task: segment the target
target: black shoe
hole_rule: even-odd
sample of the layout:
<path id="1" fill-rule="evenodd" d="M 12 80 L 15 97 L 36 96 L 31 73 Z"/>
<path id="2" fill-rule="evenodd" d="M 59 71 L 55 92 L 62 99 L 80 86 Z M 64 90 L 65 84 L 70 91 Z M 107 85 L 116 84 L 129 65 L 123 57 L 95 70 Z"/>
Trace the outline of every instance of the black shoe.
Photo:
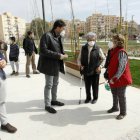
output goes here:
<path id="1" fill-rule="evenodd" d="M 10 75 L 13 76 L 11 75 L 15 75 L 15 71 L 13 71 Z"/>
<path id="2" fill-rule="evenodd" d="M 30 78 L 30 75 L 26 75 L 27 78 Z"/>
<path id="3" fill-rule="evenodd" d="M 57 101 L 51 101 L 51 105 L 56 106 L 64 106 L 65 104 L 61 102 Z"/>
<path id="4" fill-rule="evenodd" d="M 54 114 L 58 112 L 53 108 L 49 106 L 46 106 L 45 109 L 47 111 L 50 113 Z"/>
<path id="5" fill-rule="evenodd" d="M 97 102 L 97 99 L 93 99 L 91 103 L 94 104 Z"/>
<path id="6" fill-rule="evenodd" d="M 86 98 L 85 103 L 89 103 L 91 100 L 92 99 L 87 99 Z"/>
<path id="7" fill-rule="evenodd" d="M 118 120 L 119 120 L 123 119 L 126 115 L 127 114 L 122 114 L 124 115 L 120 114 L 115 118 Z"/>
<path id="8" fill-rule="evenodd" d="M 107 113 L 111 113 L 119 111 L 119 109 L 117 108 L 113 108 L 113 107 L 107 111 Z"/>
<path id="9" fill-rule="evenodd" d="M 41 74 L 37 71 L 34 71 L 33 74 Z"/>
<path id="10" fill-rule="evenodd" d="M 1 129 L 10 133 L 15 133 L 17 130 L 17 128 L 16 128 L 10 124 L 8 123 L 5 125 L 1 125 Z"/>
<path id="11" fill-rule="evenodd" d="M 17 72 L 16 71 L 15 76 L 18 76 L 19 74 L 19 72 Z"/>

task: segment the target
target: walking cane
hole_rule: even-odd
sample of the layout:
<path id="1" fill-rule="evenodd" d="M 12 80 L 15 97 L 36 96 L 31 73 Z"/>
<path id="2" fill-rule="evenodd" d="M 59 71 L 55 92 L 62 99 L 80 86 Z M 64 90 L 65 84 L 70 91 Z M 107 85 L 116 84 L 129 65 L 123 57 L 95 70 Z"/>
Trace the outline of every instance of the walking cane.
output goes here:
<path id="1" fill-rule="evenodd" d="M 82 88 L 83 76 L 81 74 L 80 86 L 80 95 L 79 104 L 81 104 L 81 96 Z"/>

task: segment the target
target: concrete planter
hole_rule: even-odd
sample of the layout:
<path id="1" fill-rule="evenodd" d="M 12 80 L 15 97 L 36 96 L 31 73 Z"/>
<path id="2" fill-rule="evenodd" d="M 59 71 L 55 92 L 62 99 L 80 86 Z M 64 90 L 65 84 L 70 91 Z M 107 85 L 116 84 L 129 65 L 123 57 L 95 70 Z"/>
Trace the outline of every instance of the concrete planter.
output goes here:
<path id="1" fill-rule="evenodd" d="M 81 76 L 79 71 L 79 67 L 75 61 L 67 61 L 66 60 L 65 65 L 66 72 L 80 78 Z M 102 72 L 100 76 L 100 82 L 98 83 L 102 84 L 106 81 L 105 80 L 103 76 L 103 74 L 105 71 L 105 69 L 102 69 Z"/>
<path id="2" fill-rule="evenodd" d="M 81 77 L 79 69 L 79 67 L 75 61 L 66 61 L 65 64 L 66 72 L 80 78 Z"/>

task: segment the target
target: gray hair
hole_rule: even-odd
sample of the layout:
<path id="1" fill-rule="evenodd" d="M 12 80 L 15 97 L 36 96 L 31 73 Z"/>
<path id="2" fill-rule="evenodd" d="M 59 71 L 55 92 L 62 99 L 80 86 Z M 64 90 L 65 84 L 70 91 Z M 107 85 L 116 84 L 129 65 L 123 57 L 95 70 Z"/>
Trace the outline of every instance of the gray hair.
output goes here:
<path id="1" fill-rule="evenodd" d="M 94 38 L 96 41 L 97 35 L 95 33 L 91 32 L 89 32 L 89 34 L 88 32 L 86 36 L 85 36 L 87 40 L 92 39 Z"/>

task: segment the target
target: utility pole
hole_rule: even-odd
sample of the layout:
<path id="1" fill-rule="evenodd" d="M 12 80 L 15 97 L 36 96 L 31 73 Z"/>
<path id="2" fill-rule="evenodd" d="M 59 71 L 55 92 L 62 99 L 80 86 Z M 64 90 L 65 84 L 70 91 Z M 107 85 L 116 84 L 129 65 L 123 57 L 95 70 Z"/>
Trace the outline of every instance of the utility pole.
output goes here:
<path id="1" fill-rule="evenodd" d="M 131 40 L 133 37 L 133 19 L 134 15 L 132 15 L 131 28 Z"/>
<path id="2" fill-rule="evenodd" d="M 42 0 L 42 8 L 43 16 L 43 20 L 44 32 L 46 31 L 46 26 L 45 13 L 45 9 L 44 0 Z"/>
<path id="3" fill-rule="evenodd" d="M 125 37 L 125 49 L 127 52 L 128 39 L 128 24 L 126 20 L 125 27 L 125 32 L 126 30 Z"/>
<path id="4" fill-rule="evenodd" d="M 71 9 L 72 17 L 73 31 L 74 43 L 74 47 L 75 59 L 76 57 L 77 44 L 76 31 L 75 18 L 74 13 L 72 0 L 70 0 Z"/>
<path id="5" fill-rule="evenodd" d="M 122 0 L 120 0 L 120 19 L 119 30 L 119 34 L 121 32 L 122 26 Z"/>

